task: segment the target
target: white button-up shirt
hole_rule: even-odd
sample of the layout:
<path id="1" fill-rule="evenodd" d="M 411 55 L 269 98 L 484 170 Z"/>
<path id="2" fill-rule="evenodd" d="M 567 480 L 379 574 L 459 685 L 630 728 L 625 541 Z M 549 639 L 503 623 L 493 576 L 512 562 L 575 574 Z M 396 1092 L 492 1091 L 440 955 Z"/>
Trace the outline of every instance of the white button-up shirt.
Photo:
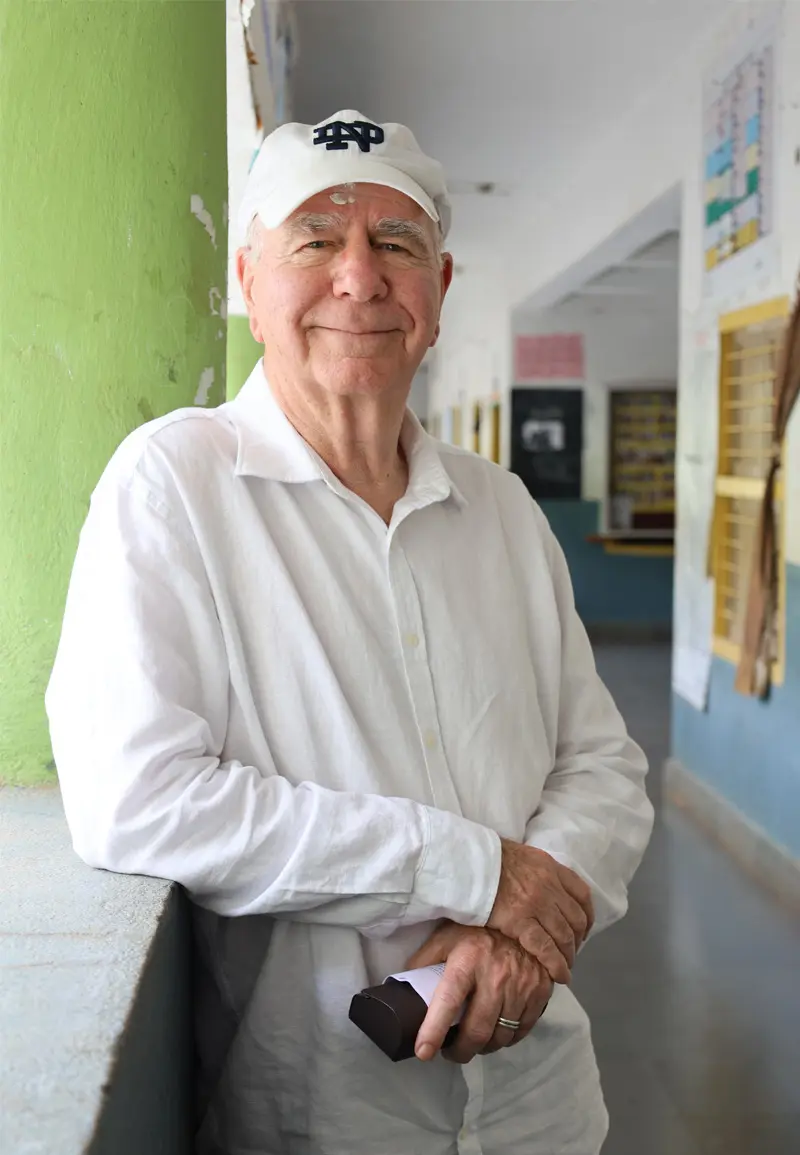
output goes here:
<path id="1" fill-rule="evenodd" d="M 392 1064 L 347 1019 L 352 994 L 402 968 L 441 917 L 481 926 L 492 910 L 500 869 L 500 836 L 540 846 L 591 884 L 599 930 L 625 913 L 626 888 L 648 841 L 653 814 L 643 787 L 646 765 L 599 678 L 573 600 L 565 560 L 543 516 L 516 477 L 475 456 L 435 442 L 409 412 L 401 435 L 411 477 L 388 526 L 364 501 L 346 489 L 288 422 L 273 398 L 259 364 L 237 399 L 215 410 L 186 409 L 137 429 L 117 451 L 94 493 L 78 549 L 47 705 L 65 808 L 77 852 L 94 867 L 174 878 L 194 899 L 203 978 L 198 989 L 198 1036 L 203 1082 L 198 1151 L 212 1155 L 594 1155 L 607 1128 L 585 1014 L 567 988 L 559 987 L 537 1028 L 523 1043 L 460 1068 L 443 1060 Z"/>

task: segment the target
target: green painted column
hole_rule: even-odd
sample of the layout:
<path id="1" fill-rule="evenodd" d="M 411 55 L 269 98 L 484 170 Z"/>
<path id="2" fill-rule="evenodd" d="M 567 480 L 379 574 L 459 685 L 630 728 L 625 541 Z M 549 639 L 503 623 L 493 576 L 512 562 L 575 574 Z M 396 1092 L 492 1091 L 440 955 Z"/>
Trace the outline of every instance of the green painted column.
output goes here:
<path id="1" fill-rule="evenodd" d="M 252 336 L 248 317 L 232 314 L 228 318 L 227 353 L 226 379 L 227 387 L 227 399 L 232 400 L 247 379 L 264 352 L 264 347 Z"/>
<path id="2" fill-rule="evenodd" d="M 139 423 L 184 405 L 219 403 L 224 398 L 227 223 L 225 38 L 225 0 L 150 0 L 140 3 L 109 0 L 0 0 L 0 479 L 0 782 L 37 783 L 54 781 L 43 698 L 55 650 L 71 564 L 92 489 L 116 445 Z"/>

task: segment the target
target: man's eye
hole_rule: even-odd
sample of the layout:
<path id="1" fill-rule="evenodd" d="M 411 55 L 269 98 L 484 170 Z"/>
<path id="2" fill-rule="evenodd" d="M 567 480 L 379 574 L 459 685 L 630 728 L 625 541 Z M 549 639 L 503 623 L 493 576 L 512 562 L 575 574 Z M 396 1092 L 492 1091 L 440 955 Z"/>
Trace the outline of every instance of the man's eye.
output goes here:
<path id="1" fill-rule="evenodd" d="M 405 247 L 393 242 L 380 242 L 378 247 L 393 252 L 405 252 L 409 251 Z"/>
<path id="2" fill-rule="evenodd" d="M 310 249 L 314 250 L 321 249 L 328 245 L 329 245 L 330 241 L 317 239 L 307 243 L 304 247 L 306 249 Z"/>

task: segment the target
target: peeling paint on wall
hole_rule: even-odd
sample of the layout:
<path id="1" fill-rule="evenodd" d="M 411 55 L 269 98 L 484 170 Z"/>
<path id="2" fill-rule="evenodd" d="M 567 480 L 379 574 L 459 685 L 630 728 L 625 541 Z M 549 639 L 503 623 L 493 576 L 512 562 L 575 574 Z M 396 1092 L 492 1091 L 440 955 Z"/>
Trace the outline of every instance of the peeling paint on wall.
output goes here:
<path id="1" fill-rule="evenodd" d="M 249 27 L 249 26 L 255 4 L 255 0 L 241 0 L 241 11 L 243 25 L 246 31 Z"/>
<path id="2" fill-rule="evenodd" d="M 218 316 L 223 319 L 227 319 L 227 303 L 221 291 L 215 286 L 209 290 L 209 305 L 212 316 Z"/>
<path id="3" fill-rule="evenodd" d="M 192 194 L 190 204 L 191 212 L 203 225 L 211 239 L 214 248 L 217 248 L 216 230 L 210 213 L 205 207 L 202 198 L 196 194 Z"/>
<path id="4" fill-rule="evenodd" d="M 215 377 L 215 372 L 213 367 L 206 367 L 201 374 L 198 389 L 194 401 L 195 405 L 204 406 L 207 404 L 210 391 L 213 386 Z"/>

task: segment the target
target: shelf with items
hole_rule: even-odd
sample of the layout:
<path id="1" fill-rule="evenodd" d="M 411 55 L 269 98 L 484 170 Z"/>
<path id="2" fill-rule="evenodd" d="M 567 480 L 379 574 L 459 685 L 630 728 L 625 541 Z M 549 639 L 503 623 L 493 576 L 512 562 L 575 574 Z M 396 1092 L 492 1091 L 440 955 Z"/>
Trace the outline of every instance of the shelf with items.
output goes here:
<path id="1" fill-rule="evenodd" d="M 623 532 L 645 533 L 649 531 L 673 532 L 675 512 L 675 451 L 677 420 L 677 395 L 675 389 L 655 388 L 611 390 L 609 395 L 610 441 L 607 516 L 608 528 L 616 533 Z"/>

